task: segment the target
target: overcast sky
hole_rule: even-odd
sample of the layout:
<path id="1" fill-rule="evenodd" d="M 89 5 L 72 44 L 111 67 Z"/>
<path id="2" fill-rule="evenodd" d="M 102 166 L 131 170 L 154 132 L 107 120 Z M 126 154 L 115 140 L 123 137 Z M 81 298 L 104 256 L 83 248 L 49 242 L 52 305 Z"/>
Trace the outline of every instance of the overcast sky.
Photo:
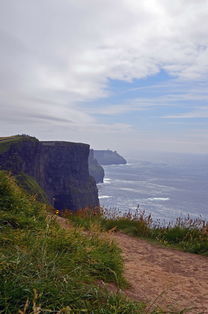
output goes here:
<path id="1" fill-rule="evenodd" d="M 93 148 L 113 148 L 123 153 L 144 150 L 208 153 L 208 0 L 33 0 L 0 0 L 0 136 L 26 133 L 37 137 L 42 140 L 63 140 L 90 143 Z"/>

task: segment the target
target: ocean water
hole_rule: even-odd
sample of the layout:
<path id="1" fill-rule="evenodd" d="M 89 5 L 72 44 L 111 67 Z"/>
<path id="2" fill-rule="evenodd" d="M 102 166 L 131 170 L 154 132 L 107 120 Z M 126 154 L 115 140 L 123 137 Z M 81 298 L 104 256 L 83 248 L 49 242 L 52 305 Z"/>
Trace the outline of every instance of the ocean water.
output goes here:
<path id="1" fill-rule="evenodd" d="M 174 155 L 162 159 L 158 158 L 154 161 L 138 160 L 129 160 L 127 165 L 116 165 L 104 166 L 105 174 L 104 184 L 98 184 L 99 197 L 101 206 L 111 210 L 116 209 L 125 212 L 139 208 L 147 213 L 151 213 L 154 220 L 158 219 L 168 221 L 172 221 L 179 216 L 182 217 L 189 215 L 194 218 L 201 216 L 204 219 L 208 220 L 208 156 L 180 156 Z"/>

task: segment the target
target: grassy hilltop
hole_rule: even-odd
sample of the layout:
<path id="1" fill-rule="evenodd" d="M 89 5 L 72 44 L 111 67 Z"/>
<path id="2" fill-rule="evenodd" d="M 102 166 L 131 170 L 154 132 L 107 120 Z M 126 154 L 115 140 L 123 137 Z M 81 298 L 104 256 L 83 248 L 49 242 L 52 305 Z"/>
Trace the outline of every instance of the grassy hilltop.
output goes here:
<path id="1" fill-rule="evenodd" d="M 0 137 L 0 153 L 6 152 L 9 148 L 11 144 L 18 143 L 19 143 L 26 140 L 28 141 L 32 141 L 34 142 L 39 141 L 34 137 L 33 137 L 26 135 L 13 135 L 15 136 L 4 137 Z"/>

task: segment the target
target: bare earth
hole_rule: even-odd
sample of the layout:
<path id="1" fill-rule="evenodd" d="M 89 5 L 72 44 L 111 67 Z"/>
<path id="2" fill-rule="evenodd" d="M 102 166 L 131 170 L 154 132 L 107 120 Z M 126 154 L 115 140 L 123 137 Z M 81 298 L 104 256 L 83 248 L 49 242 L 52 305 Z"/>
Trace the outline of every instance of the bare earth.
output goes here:
<path id="1" fill-rule="evenodd" d="M 201 256 L 161 247 L 141 239 L 133 238 L 121 233 L 115 233 L 111 235 L 122 250 L 125 266 L 125 277 L 131 285 L 131 288 L 125 291 L 128 296 L 139 301 L 144 300 L 158 305 L 167 310 L 188 308 L 190 309 L 187 313 L 204 313 L 208 314 L 208 258 Z"/>
<path id="2" fill-rule="evenodd" d="M 124 261 L 125 269 L 125 276 L 131 287 L 123 292 L 130 298 L 139 301 L 148 302 L 150 311 L 152 303 L 153 308 L 157 305 L 168 312 L 172 310 L 176 310 L 189 309 L 186 313 L 200 314 L 198 313 L 208 314 L 208 258 L 198 255 L 187 253 L 172 249 L 161 247 L 159 245 L 153 244 L 141 239 L 131 237 L 119 232 L 117 233 L 109 233 L 107 237 L 116 242 L 121 249 Z M 56 217 L 59 224 L 66 229 L 71 228 L 70 224 L 63 218 Z"/>

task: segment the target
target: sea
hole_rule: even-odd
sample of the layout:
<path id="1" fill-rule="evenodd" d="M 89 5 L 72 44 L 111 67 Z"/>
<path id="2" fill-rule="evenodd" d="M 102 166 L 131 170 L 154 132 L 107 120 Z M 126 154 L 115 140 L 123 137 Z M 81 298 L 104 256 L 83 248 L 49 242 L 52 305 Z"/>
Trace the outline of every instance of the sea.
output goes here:
<path id="1" fill-rule="evenodd" d="M 208 155 L 195 155 L 167 154 L 165 155 L 151 154 L 151 157 L 136 157 L 127 159 L 128 163 L 124 165 L 112 165 L 104 166 L 105 174 L 104 183 L 98 184 L 100 205 L 110 211 L 116 211 L 121 213 L 133 212 L 137 209 L 144 211 L 147 215 L 151 214 L 153 220 L 158 220 L 166 222 L 173 222 L 176 218 L 182 217 L 200 218 L 208 221 Z"/>

